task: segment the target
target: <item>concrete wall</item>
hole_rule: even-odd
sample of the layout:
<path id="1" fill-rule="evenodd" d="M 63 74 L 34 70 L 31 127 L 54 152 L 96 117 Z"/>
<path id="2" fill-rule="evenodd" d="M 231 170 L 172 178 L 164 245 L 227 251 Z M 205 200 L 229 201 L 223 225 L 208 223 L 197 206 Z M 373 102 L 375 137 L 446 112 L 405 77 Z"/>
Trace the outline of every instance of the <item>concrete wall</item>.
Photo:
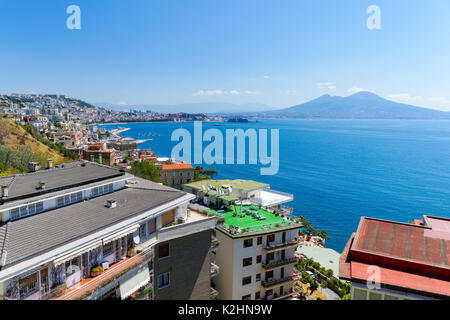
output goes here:
<path id="1" fill-rule="evenodd" d="M 166 242 L 157 245 L 155 249 L 154 270 L 154 294 L 156 300 L 182 300 L 186 299 L 193 300 L 209 300 L 210 294 L 210 266 L 211 258 L 210 254 L 211 238 L 211 230 L 208 230 L 178 238 L 168 241 L 170 246 L 170 256 L 160 259 L 158 257 L 158 247 Z M 158 289 L 158 276 L 166 272 L 170 272 L 170 281 L 168 286 Z"/>

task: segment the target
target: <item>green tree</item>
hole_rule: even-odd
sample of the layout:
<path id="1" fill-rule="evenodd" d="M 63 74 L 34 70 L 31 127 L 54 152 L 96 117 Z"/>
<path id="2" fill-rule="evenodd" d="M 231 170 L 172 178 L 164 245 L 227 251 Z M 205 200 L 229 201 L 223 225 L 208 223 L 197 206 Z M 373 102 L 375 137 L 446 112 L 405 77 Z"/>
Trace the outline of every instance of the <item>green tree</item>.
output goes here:
<path id="1" fill-rule="evenodd" d="M 131 165 L 131 173 L 138 177 L 156 182 L 161 182 L 159 169 L 158 168 L 154 163 L 146 161 L 134 161 Z"/>

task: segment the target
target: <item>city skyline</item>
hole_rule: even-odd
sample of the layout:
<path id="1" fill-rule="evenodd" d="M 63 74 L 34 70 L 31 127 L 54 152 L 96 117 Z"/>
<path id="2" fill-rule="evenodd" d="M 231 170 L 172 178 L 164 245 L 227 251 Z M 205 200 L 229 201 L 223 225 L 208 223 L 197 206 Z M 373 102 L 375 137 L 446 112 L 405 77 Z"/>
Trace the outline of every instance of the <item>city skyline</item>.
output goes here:
<path id="1" fill-rule="evenodd" d="M 379 1 L 375 3 L 381 11 L 381 30 L 369 30 L 366 25 L 368 7 L 374 3 L 363 0 L 357 6 L 351 1 L 317 3 L 294 1 L 287 1 L 282 4 L 267 1 L 223 2 L 197 1 L 189 4 L 178 1 L 168 4 L 136 0 L 132 5 L 118 2 L 54 1 L 39 4 L 18 1 L 1 4 L 0 23 L 4 49 L 0 53 L 3 69 L 11 71 L 0 80 L 1 93 L 60 93 L 94 103 L 105 102 L 117 105 L 179 104 L 213 102 L 240 104 L 264 104 L 274 108 L 293 106 L 313 99 L 324 94 L 347 96 L 362 90 L 371 91 L 393 101 L 448 111 L 450 107 L 448 84 L 450 43 L 448 34 L 441 33 L 450 25 L 446 15 L 450 8 L 449 2 L 436 0 L 430 3 L 398 1 Z M 66 26 L 67 6 L 77 4 L 81 10 L 81 30 L 69 30 Z"/>

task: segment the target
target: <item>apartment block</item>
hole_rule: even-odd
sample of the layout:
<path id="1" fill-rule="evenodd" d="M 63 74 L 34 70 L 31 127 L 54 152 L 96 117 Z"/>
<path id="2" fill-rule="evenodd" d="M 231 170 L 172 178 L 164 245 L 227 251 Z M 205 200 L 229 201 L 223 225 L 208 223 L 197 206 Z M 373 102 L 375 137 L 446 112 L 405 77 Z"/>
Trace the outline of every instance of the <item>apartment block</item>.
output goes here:
<path id="1" fill-rule="evenodd" d="M 253 181 L 241 180 L 209 180 L 191 183 L 183 186 L 186 191 L 196 194 L 197 198 L 196 202 L 189 205 L 190 210 L 199 212 L 207 216 L 217 216 L 221 224 L 215 228 L 215 236 L 219 245 L 214 251 L 214 262 L 220 269 L 220 273 L 211 279 L 215 288 L 218 292 L 220 299 L 241 300 L 262 300 L 287 299 L 291 297 L 293 292 L 293 285 L 296 279 L 293 273 L 297 259 L 294 255 L 298 245 L 298 230 L 302 225 L 297 218 L 290 215 L 292 209 L 283 204 L 293 200 L 293 196 L 282 192 L 271 190 L 269 185 Z"/>
<path id="2" fill-rule="evenodd" d="M 216 217 L 207 217 L 187 209 L 189 202 L 194 199 L 193 195 L 139 178 L 113 168 L 86 161 L 75 161 L 57 165 L 49 169 L 0 178 L 0 299 L 11 300 L 23 300 L 128 299 L 209 299 L 211 290 L 210 282 L 212 266 L 210 262 L 211 234 L 216 225 Z"/>

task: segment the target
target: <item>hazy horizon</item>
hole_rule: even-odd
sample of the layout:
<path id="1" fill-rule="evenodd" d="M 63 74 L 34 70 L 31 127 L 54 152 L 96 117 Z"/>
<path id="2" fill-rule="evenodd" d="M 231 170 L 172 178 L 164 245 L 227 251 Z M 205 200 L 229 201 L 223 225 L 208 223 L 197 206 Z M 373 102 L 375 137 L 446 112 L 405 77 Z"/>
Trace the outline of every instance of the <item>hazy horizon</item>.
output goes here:
<path id="1" fill-rule="evenodd" d="M 0 53 L 0 59 L 8 76 L 0 78 L 0 87 L 4 93 L 18 92 L 33 93 L 55 92 L 93 103 L 103 102 L 113 105 L 167 105 L 215 103 L 266 105 L 272 108 L 285 108 L 307 102 L 325 94 L 344 96 L 363 90 L 374 92 L 384 98 L 397 102 L 439 110 L 450 110 L 450 94 L 448 90 L 450 71 L 450 34 L 442 30 L 450 30 L 450 3 L 446 0 L 417 2 L 380 0 L 376 3 L 381 13 L 381 29 L 370 31 L 366 25 L 368 17 L 367 8 L 374 3 L 364 0 L 357 3 L 350 0 L 339 1 L 325 0 L 320 2 L 289 0 L 282 3 L 258 0 L 217 2 L 202 0 L 188 3 L 184 1 L 161 2 L 142 0 L 130 2 L 96 2 L 84 0 L 76 1 L 81 11 L 81 30 L 68 30 L 66 8 L 74 3 L 66 0 L 51 0 L 43 2 L 16 1 L 3 2 L 0 14 L 0 27 L 4 49 Z"/>

